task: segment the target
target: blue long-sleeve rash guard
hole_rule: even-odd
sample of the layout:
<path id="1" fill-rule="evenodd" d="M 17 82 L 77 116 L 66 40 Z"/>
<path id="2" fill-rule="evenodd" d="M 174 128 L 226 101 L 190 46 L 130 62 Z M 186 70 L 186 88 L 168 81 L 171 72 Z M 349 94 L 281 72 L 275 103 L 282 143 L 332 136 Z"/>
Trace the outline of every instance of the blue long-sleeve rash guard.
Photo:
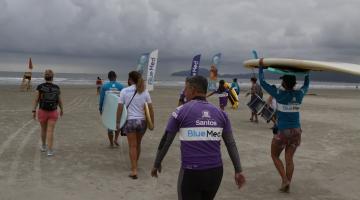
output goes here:
<path id="1" fill-rule="evenodd" d="M 277 111 L 276 111 L 278 118 L 278 129 L 281 130 L 292 128 L 301 128 L 300 121 L 300 113 L 299 113 L 302 101 L 304 96 L 307 92 L 309 87 L 309 75 L 305 75 L 304 84 L 299 90 L 283 90 L 278 88 L 274 85 L 271 85 L 266 82 L 264 78 L 263 68 L 259 67 L 259 74 L 260 84 L 272 97 L 276 99 L 277 103 Z"/>
<path id="2" fill-rule="evenodd" d="M 103 109 L 103 105 L 106 91 L 113 90 L 117 91 L 121 91 L 123 89 L 123 85 L 115 81 L 111 81 L 106 83 L 102 86 L 100 93 L 99 104 L 99 110 L 101 113 Z"/>

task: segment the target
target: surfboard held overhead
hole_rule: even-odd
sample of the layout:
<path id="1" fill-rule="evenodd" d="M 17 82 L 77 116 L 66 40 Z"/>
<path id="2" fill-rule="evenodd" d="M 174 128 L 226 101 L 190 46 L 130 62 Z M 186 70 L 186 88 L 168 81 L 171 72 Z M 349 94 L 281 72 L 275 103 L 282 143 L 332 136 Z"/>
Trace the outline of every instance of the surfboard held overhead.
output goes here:
<path id="1" fill-rule="evenodd" d="M 269 67 L 273 69 L 277 69 L 281 71 L 287 70 L 288 72 L 303 73 L 307 71 L 329 71 L 345 73 L 356 75 L 360 76 L 360 65 L 348 63 L 318 61 L 306 60 L 290 59 L 282 58 L 264 58 L 262 61 L 262 65 L 265 67 Z M 246 60 L 243 64 L 245 68 L 258 68 L 260 64 L 260 59 L 249 59 L 251 60 Z"/>

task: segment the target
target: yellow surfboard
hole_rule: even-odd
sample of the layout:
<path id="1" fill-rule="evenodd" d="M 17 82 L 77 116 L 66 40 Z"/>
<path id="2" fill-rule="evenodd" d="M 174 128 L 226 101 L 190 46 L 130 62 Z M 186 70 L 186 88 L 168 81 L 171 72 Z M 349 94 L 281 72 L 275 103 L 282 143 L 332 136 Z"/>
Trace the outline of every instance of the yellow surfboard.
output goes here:
<path id="1" fill-rule="evenodd" d="M 148 104 L 145 102 L 144 106 L 145 116 L 147 124 L 147 128 L 148 126 L 149 130 L 153 130 L 154 128 L 154 124 L 152 119 L 151 118 L 150 112 L 149 109 Z"/>
<path id="2" fill-rule="evenodd" d="M 230 84 L 226 82 L 224 86 L 229 90 L 229 93 L 228 98 L 231 104 L 233 109 L 237 109 L 239 105 L 239 102 L 238 95 L 237 95 L 235 90 L 233 89 L 235 88 L 231 88 Z"/>

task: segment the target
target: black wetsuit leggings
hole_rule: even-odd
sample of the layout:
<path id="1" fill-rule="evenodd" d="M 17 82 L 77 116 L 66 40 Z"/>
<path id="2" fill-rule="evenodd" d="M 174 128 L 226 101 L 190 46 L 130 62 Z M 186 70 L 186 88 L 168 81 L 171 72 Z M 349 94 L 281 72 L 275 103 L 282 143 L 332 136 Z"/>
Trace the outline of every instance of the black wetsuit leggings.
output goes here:
<path id="1" fill-rule="evenodd" d="M 179 174 L 178 185 L 178 200 L 210 200 L 214 199 L 221 182 L 223 174 L 223 166 L 215 168 L 204 170 L 197 170 L 181 169 Z"/>

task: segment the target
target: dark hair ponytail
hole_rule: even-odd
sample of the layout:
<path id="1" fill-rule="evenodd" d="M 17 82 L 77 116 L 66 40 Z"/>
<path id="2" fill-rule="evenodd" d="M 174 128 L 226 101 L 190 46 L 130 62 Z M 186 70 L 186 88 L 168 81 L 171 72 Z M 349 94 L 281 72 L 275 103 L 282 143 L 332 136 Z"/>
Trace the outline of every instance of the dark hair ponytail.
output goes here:
<path id="1" fill-rule="evenodd" d="M 137 93 L 141 94 L 140 93 L 144 92 L 145 88 L 145 84 L 143 79 L 140 73 L 136 71 L 131 71 L 129 74 L 129 79 L 131 79 L 136 85 L 136 87 Z"/>

